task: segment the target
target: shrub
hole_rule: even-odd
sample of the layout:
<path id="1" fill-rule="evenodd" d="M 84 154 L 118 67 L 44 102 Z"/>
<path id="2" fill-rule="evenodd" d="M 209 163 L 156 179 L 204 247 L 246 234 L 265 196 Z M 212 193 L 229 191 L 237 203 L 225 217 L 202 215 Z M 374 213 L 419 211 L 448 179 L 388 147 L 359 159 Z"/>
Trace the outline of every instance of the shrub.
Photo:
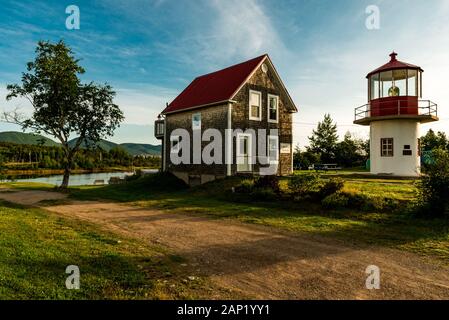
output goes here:
<path id="1" fill-rule="evenodd" d="M 348 198 L 347 207 L 350 208 L 355 209 L 367 212 L 390 212 L 399 208 L 399 202 L 394 199 L 376 196 L 371 196 L 363 193 L 359 193 L 341 192 Z"/>
<path id="2" fill-rule="evenodd" d="M 308 195 L 313 191 L 319 186 L 319 175 L 316 173 L 309 173 L 305 174 L 296 175 L 292 176 L 288 182 L 288 187 L 290 191 L 294 196 L 301 197 Z"/>
<path id="3" fill-rule="evenodd" d="M 277 199 L 278 198 L 278 194 L 271 188 L 256 188 L 251 194 L 251 196 L 253 200 L 266 201 L 272 201 Z"/>
<path id="4" fill-rule="evenodd" d="M 279 194 L 280 192 L 279 180 L 277 176 L 271 175 L 266 175 L 258 178 L 254 183 L 254 188 L 257 189 L 271 189 L 274 193 Z"/>
<path id="5" fill-rule="evenodd" d="M 247 180 L 243 180 L 239 185 L 235 187 L 234 191 L 237 193 L 248 194 L 252 192 L 254 188 L 254 181 L 249 179 L 245 179 Z"/>
<path id="6" fill-rule="evenodd" d="M 422 175 L 420 180 L 417 184 L 418 196 L 418 213 L 427 215 L 440 216 L 444 215 L 449 205 L 449 155 L 448 151 L 441 149 L 433 150 L 433 163 L 427 167 L 427 175 Z"/>
<path id="7" fill-rule="evenodd" d="M 345 194 L 339 193 L 332 193 L 324 198 L 321 203 L 324 208 L 329 209 L 339 209 L 348 207 L 348 198 Z"/>
<path id="8" fill-rule="evenodd" d="M 328 180 L 322 185 L 321 185 L 319 190 L 320 198 L 323 199 L 342 190 L 344 186 L 344 180 L 340 178 L 332 178 Z"/>

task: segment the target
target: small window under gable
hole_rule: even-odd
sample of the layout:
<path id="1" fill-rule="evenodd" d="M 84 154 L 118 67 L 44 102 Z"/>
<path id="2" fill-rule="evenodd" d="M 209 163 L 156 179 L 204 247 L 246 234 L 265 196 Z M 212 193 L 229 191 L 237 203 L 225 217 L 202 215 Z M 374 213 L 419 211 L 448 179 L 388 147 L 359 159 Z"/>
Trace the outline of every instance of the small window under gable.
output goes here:
<path id="1" fill-rule="evenodd" d="M 278 123 L 279 107 L 279 100 L 278 96 L 274 95 L 268 94 L 268 122 Z"/>
<path id="2" fill-rule="evenodd" d="M 249 119 L 251 120 L 255 120 L 260 121 L 261 119 L 261 114 L 262 96 L 261 92 L 250 90 L 249 93 Z"/>
<path id="3" fill-rule="evenodd" d="M 195 130 L 200 130 L 201 128 L 201 113 L 196 113 L 192 115 L 192 129 Z"/>

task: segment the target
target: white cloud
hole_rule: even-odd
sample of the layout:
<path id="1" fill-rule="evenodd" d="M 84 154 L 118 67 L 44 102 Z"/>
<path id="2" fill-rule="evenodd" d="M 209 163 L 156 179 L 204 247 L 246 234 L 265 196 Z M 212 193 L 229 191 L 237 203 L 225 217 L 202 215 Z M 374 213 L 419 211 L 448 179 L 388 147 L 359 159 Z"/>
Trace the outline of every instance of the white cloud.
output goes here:
<path id="1" fill-rule="evenodd" d="M 211 19 L 211 35 L 214 36 L 209 44 L 213 58 L 220 60 L 224 57 L 253 57 L 259 53 L 281 51 L 286 48 L 283 44 L 269 17 L 266 13 L 263 6 L 256 1 L 252 0 L 243 1 L 235 0 L 225 1 L 215 0 L 211 2 L 211 6 L 217 15 L 217 19 Z M 216 50 L 211 49 L 216 48 Z"/>
<path id="2" fill-rule="evenodd" d="M 425 71 L 423 77 L 424 99 L 429 99 L 439 104 L 440 121 L 422 126 L 422 134 L 431 128 L 449 133 L 448 127 L 449 121 L 449 92 L 447 88 L 447 77 L 449 70 L 447 55 L 449 51 L 447 15 L 449 8 L 449 1 L 442 1 L 440 10 L 436 10 L 431 19 L 425 19 L 415 10 L 400 16 L 395 20 L 390 18 L 398 14 L 396 8 L 390 8 L 390 5 L 381 6 L 381 29 L 377 31 L 363 31 L 348 39 L 334 39 L 328 43 L 322 39 L 307 50 L 315 53 L 313 60 L 308 60 L 304 66 L 292 66 L 292 72 L 286 75 L 285 79 L 291 79 L 289 89 L 294 99 L 300 107 L 300 112 L 293 118 L 296 123 L 316 123 L 323 118 L 324 113 L 330 113 L 339 126 L 340 138 L 347 130 L 368 138 L 369 127 L 352 126 L 355 107 L 367 103 L 365 75 L 388 61 L 388 54 L 393 50 L 399 53 L 398 59 L 410 63 L 420 65 Z M 308 137 L 316 126 L 306 124 L 295 124 L 294 141 L 302 146 L 308 145 Z M 363 29 L 363 16 L 360 16 L 360 25 Z M 302 77 L 295 75 L 297 71 Z"/>
<path id="3" fill-rule="evenodd" d="M 165 107 L 166 103 L 171 101 L 177 93 L 170 89 L 152 86 L 137 86 L 133 89 L 125 88 L 116 88 L 117 96 L 114 103 L 118 104 L 125 114 L 125 123 L 130 124 L 147 125 L 153 123 L 157 116 Z"/>

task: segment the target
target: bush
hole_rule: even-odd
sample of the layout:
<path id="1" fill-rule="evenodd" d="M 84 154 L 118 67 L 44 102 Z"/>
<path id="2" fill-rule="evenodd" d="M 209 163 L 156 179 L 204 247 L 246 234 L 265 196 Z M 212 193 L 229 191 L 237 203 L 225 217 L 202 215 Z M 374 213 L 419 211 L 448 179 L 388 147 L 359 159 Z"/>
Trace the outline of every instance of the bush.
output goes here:
<path id="1" fill-rule="evenodd" d="M 399 208 L 400 203 L 394 199 L 376 196 L 371 196 L 366 194 L 360 193 L 354 193 L 342 192 L 348 200 L 347 207 L 367 212 L 390 212 L 395 210 Z"/>
<path id="2" fill-rule="evenodd" d="M 427 167 L 427 175 L 422 175 L 420 180 L 417 184 L 418 196 L 418 213 L 424 214 L 430 216 L 441 216 L 445 214 L 449 204 L 449 155 L 448 151 L 441 149 L 433 150 L 433 163 Z"/>
<path id="3" fill-rule="evenodd" d="M 137 169 L 134 173 L 135 174 L 125 176 L 125 181 L 128 182 L 136 180 L 142 177 L 143 175 L 143 173 L 141 169 Z"/>
<path id="4" fill-rule="evenodd" d="M 280 192 L 279 180 L 277 176 L 271 175 L 266 175 L 258 178 L 254 183 L 254 188 L 257 189 L 271 189 L 274 193 L 279 194 Z"/>
<path id="5" fill-rule="evenodd" d="M 245 179 L 247 180 L 243 180 L 238 186 L 236 186 L 234 190 L 236 193 L 249 194 L 253 191 L 254 187 L 254 181 L 249 179 Z"/>
<path id="6" fill-rule="evenodd" d="M 343 189 L 344 185 L 344 180 L 340 178 L 332 178 L 328 180 L 322 185 L 321 185 L 319 190 L 320 198 L 323 199 L 329 196 L 341 191 Z"/>
<path id="7" fill-rule="evenodd" d="M 324 208 L 329 209 L 338 209 L 347 208 L 348 206 L 348 202 L 349 202 L 348 198 L 345 194 L 339 193 L 332 193 L 324 198 L 321 203 Z"/>
<path id="8" fill-rule="evenodd" d="M 305 174 L 296 175 L 292 176 L 288 182 L 288 187 L 291 193 L 295 196 L 300 197 L 304 197 L 309 194 L 316 189 L 319 185 L 319 175 L 316 173 L 309 173 Z"/>
<path id="9" fill-rule="evenodd" d="M 278 194 L 274 192 L 274 190 L 270 188 L 256 188 L 251 194 L 251 196 L 253 200 L 266 201 L 273 201 L 277 199 L 278 198 Z"/>

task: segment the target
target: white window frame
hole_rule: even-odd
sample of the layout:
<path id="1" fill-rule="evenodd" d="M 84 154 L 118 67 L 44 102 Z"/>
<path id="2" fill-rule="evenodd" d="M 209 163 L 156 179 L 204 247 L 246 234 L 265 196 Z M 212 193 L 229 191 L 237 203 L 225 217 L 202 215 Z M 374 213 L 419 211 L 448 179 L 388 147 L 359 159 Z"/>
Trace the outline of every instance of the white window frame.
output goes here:
<path id="1" fill-rule="evenodd" d="M 202 120 L 202 116 L 200 112 L 192 114 L 192 130 L 201 130 Z M 194 120 L 195 116 L 199 116 L 199 121 L 195 127 L 195 123 Z"/>
<path id="2" fill-rule="evenodd" d="M 394 138 L 381 138 L 380 146 L 381 150 L 381 157 L 394 157 Z M 391 155 L 390 153 L 391 150 Z M 390 142 L 391 140 L 391 144 Z"/>
<path id="3" fill-rule="evenodd" d="M 236 156 L 237 162 L 236 160 L 237 168 L 237 172 L 252 172 L 253 168 L 252 157 L 252 135 L 248 133 L 237 133 L 236 138 Z M 247 156 L 248 160 L 249 170 L 240 170 L 239 164 L 240 165 L 243 163 L 239 163 L 241 158 L 244 156 L 241 152 L 240 147 L 240 141 L 242 137 L 247 137 L 248 139 L 248 144 L 247 148 L 248 153 Z"/>
<path id="4" fill-rule="evenodd" d="M 267 157 L 269 161 L 270 164 L 278 164 L 279 162 L 279 136 L 269 135 L 267 141 Z M 275 141 L 276 149 L 276 159 L 274 160 L 271 159 L 270 154 L 270 147 L 271 141 Z"/>
<path id="5" fill-rule="evenodd" d="M 279 96 L 271 94 L 268 94 L 267 105 L 267 116 L 268 122 L 273 123 L 278 123 L 279 119 Z M 275 120 L 271 119 L 270 118 L 270 98 L 274 98 L 276 101 L 276 118 Z"/>
<path id="6" fill-rule="evenodd" d="M 170 136 L 170 152 L 175 154 L 179 153 L 180 149 L 180 140 L 181 136 Z M 174 146 L 173 143 L 176 142 L 178 143 Z"/>
<path id="7" fill-rule="evenodd" d="M 260 121 L 261 121 L 262 117 L 262 94 L 260 91 L 250 90 L 249 91 L 249 120 Z M 251 98 L 252 94 L 255 94 L 259 95 L 259 117 L 253 117 L 251 114 Z"/>

